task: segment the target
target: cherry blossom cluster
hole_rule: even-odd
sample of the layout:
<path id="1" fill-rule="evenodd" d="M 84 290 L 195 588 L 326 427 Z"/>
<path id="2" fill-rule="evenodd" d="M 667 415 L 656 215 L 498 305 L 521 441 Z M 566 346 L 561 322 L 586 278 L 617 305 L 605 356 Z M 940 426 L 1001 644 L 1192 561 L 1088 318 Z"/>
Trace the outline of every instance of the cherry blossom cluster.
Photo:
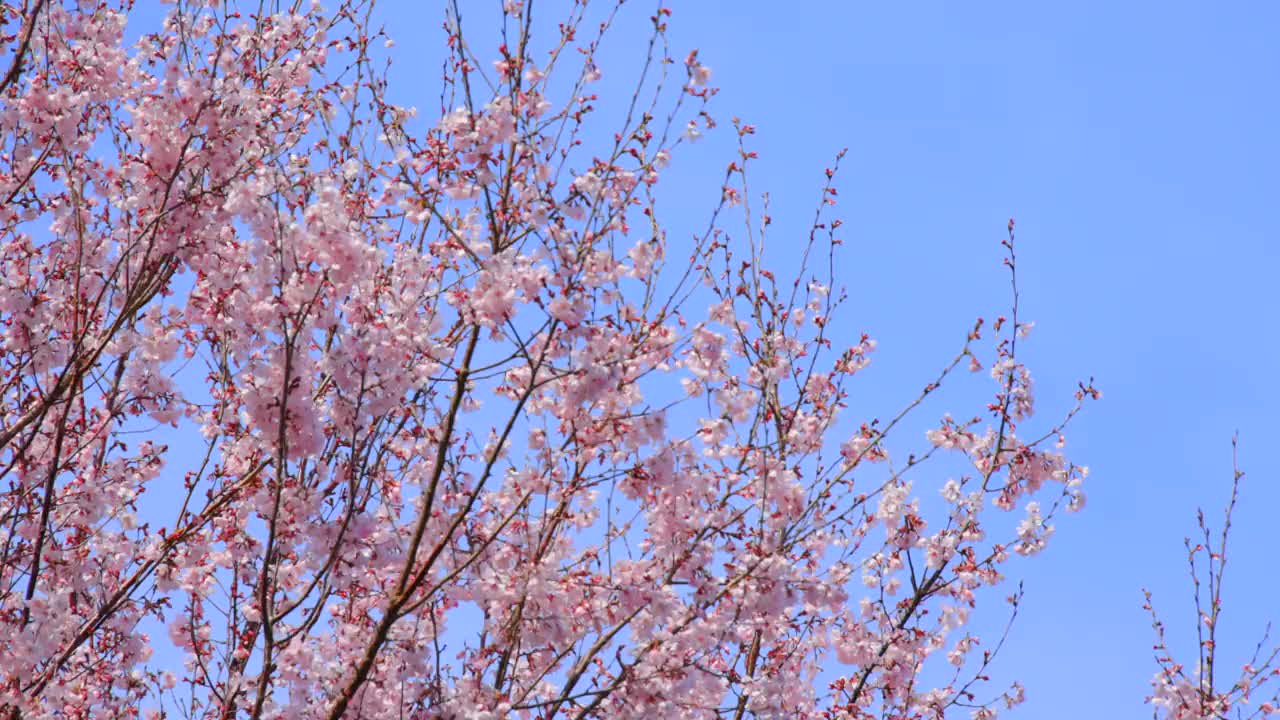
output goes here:
<path id="1" fill-rule="evenodd" d="M 836 165 L 828 169 L 808 235 L 774 239 L 768 205 L 749 192 L 752 126 L 733 120 L 739 146 L 702 232 L 670 235 L 661 176 L 678 168 L 680 146 L 714 129 L 712 75 L 696 51 L 672 57 L 666 7 L 651 14 L 639 83 L 619 100 L 602 83 L 601 48 L 625 12 L 581 1 L 550 23 L 526 0 L 501 2 L 501 28 L 472 29 L 469 3 L 449 3 L 442 32 L 447 52 L 437 113 L 395 105 L 371 2 L 296 5 L 176 2 L 158 28 L 130 41 L 131 2 L 30 0 L 0 4 L 1 32 L 15 59 L 0 83 L 0 468 L 0 715 L 9 718 L 749 718 L 989 717 L 1024 700 L 1022 686 L 988 690 L 989 667 L 1003 640 L 968 631 L 983 588 L 1004 587 L 1006 562 L 1044 549 L 1059 511 L 1080 509 L 1085 471 L 1062 454 L 1064 419 L 1036 425 L 1032 381 L 1016 350 L 1031 325 L 1018 317 L 1013 225 L 1004 244 L 1012 292 L 1011 317 L 972 327 L 952 360 L 892 417 L 874 419 L 850 404 L 850 389 L 869 368 L 877 343 L 840 321 Z M 964 421 L 945 415 L 915 441 L 900 438 L 950 387 L 980 382 L 991 399 Z M 769 268 L 774 246 L 803 258 L 786 276 Z M 1182 687 L 1171 683 L 1156 699 L 1172 707 Z M 596 107 L 622 108 L 608 127 Z M 1078 404 L 1099 395 L 1082 384 Z"/>

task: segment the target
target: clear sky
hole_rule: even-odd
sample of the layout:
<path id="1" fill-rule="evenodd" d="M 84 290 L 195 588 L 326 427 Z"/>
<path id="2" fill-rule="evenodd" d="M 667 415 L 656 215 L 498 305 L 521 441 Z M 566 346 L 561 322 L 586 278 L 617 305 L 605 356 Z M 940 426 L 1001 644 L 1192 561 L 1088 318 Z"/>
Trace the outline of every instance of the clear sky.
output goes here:
<path id="1" fill-rule="evenodd" d="M 1143 701 L 1155 668 L 1141 588 L 1152 589 L 1184 659 L 1192 659 L 1195 618 L 1181 539 L 1194 530 L 1194 508 L 1203 504 L 1216 524 L 1230 485 L 1230 436 L 1238 430 L 1246 479 L 1231 553 L 1222 632 L 1228 666 L 1239 667 L 1269 618 L 1280 620 L 1272 511 L 1280 502 L 1280 463 L 1276 456 L 1277 365 L 1280 165 L 1279 5 L 1261 2 L 894 2 L 671 1 L 673 52 L 697 46 L 722 90 L 713 107 L 721 121 L 735 115 L 757 126 L 754 190 L 769 190 L 785 258 L 786 231 L 803 231 L 826 166 L 841 147 L 850 148 L 840 188 L 847 233 L 841 269 L 852 299 L 844 322 L 879 339 L 868 416 L 898 406 L 950 357 L 974 317 L 1001 312 L 1008 299 L 998 246 L 1007 217 L 1017 217 L 1024 317 L 1038 323 L 1023 356 L 1033 370 L 1046 415 L 1065 408 L 1077 380 L 1093 375 L 1105 395 L 1069 432 L 1071 456 L 1093 469 L 1087 510 L 1061 519 L 1048 553 L 1012 568 L 1026 581 L 1027 598 L 994 676 L 1025 681 L 1029 703 L 1012 718 L 1146 717 Z M 429 81 L 440 38 L 438 4 L 388 0 L 379 8 L 397 41 L 395 82 L 423 82 L 421 99 L 408 85 L 405 100 L 429 109 L 439 90 Z M 731 157 L 731 133 L 722 130 L 678 157 L 665 180 L 688 192 L 690 218 L 701 217 L 718 196 L 720 170 Z M 624 12 L 613 39 L 639 51 L 651 2 Z"/>
<path id="2" fill-rule="evenodd" d="M 1184 659 L 1192 659 L 1195 622 L 1181 538 L 1193 531 L 1195 506 L 1204 505 L 1215 525 L 1229 489 L 1232 433 L 1239 430 L 1245 485 L 1236 524 L 1222 628 L 1228 665 L 1238 667 L 1268 618 L 1280 621 L 1273 508 L 1280 506 L 1280 464 L 1276 434 L 1277 391 L 1280 158 L 1280 5 L 1264 2 L 915 2 L 671 0 L 673 52 L 697 46 L 721 90 L 713 109 L 721 121 L 736 115 L 758 127 L 753 190 L 769 190 L 783 258 L 789 231 L 799 239 L 833 154 L 847 146 L 840 197 L 846 225 L 842 275 L 852 297 L 843 322 L 878 339 L 872 387 L 849 412 L 876 416 L 903 403 L 949 359 L 976 315 L 995 316 L 1008 304 L 999 244 L 1008 216 L 1017 217 L 1023 314 L 1037 325 L 1024 350 L 1047 416 L 1067 408 L 1076 381 L 1092 375 L 1105 394 L 1069 431 L 1069 454 L 1092 469 L 1086 510 L 1059 520 L 1057 535 L 1046 554 L 1011 568 L 1026 581 L 1027 599 L 993 676 L 1026 683 L 1029 703 L 1010 718 L 1146 717 L 1142 703 L 1155 668 L 1141 588 L 1152 589 Z M 395 82 L 405 83 L 403 100 L 431 109 L 438 95 L 439 2 L 382 0 L 378 10 L 397 41 Z M 727 125 L 678 157 L 664 180 L 689 193 L 688 221 L 703 217 L 719 194 L 719 174 L 733 151 Z M 615 40 L 639 49 L 653 5 L 644 1 L 621 16 Z M 461 0 L 464 8 L 497 2 Z"/>
<path id="3" fill-rule="evenodd" d="M 1008 300 L 998 243 L 1009 215 L 1018 219 L 1023 312 L 1037 327 L 1024 349 L 1047 416 L 1066 408 L 1076 381 L 1094 375 L 1105 394 L 1069 432 L 1070 455 L 1093 470 L 1085 512 L 1062 518 L 1048 553 L 1012 568 L 1026 580 L 1027 599 L 994 676 L 1025 681 L 1029 703 L 1012 718 L 1141 717 L 1154 668 L 1141 588 L 1153 590 L 1183 659 L 1194 658 L 1194 616 L 1182 542 L 1202 504 L 1216 525 L 1230 485 L 1232 432 L 1239 431 L 1245 481 L 1231 555 L 1222 628 L 1227 665 L 1238 668 L 1269 617 L 1280 621 L 1272 511 L 1280 500 L 1276 434 L 1278 330 L 1277 309 L 1280 88 L 1280 5 L 1261 2 L 825 2 L 671 1 L 673 52 L 697 46 L 722 90 L 714 106 L 721 121 L 735 115 L 758 126 L 753 189 L 770 191 L 784 257 L 788 230 L 799 239 L 831 156 L 849 147 L 840 189 L 847 233 L 841 269 L 852 298 L 844 323 L 880 339 L 872 390 L 850 412 L 874 415 L 901 404 L 950 357 L 974 317 L 1001 312 Z M 701 218 L 719 194 L 718 176 L 733 151 L 727 127 L 678 157 L 666 177 L 689 196 L 691 217 Z M 399 1 L 380 6 L 398 42 L 396 80 L 429 77 L 416 66 L 440 40 L 437 4 Z M 623 14 L 614 39 L 639 50 L 651 2 Z M 432 107 L 438 88 L 423 79 L 422 107 Z"/>
<path id="4" fill-rule="evenodd" d="M 672 2 L 675 45 L 698 47 L 722 91 L 715 104 L 721 116 L 737 115 L 758 126 L 755 188 L 771 190 L 775 216 L 803 224 L 831 154 L 849 147 L 841 189 L 852 322 L 881 340 L 875 363 L 878 383 L 911 390 L 948 356 L 971 317 L 1000 309 L 1007 296 L 997 246 L 1007 216 L 1017 216 L 1024 316 L 1038 324 L 1024 350 L 1046 410 L 1063 407 L 1075 381 L 1093 374 L 1105 395 L 1069 432 L 1069 452 L 1092 469 L 1089 507 L 1058 522 L 1058 534 L 1046 554 L 1014 567 L 1026 579 L 1027 599 L 995 675 L 1024 679 L 1029 703 L 1012 718 L 1147 717 L 1142 702 L 1155 668 L 1140 588 L 1152 589 L 1176 640 L 1190 641 L 1195 623 L 1182 539 L 1194 529 L 1195 506 L 1204 505 L 1213 524 L 1230 487 L 1230 437 L 1238 429 L 1245 480 L 1230 561 L 1222 632 L 1229 666 L 1239 667 L 1268 619 L 1280 620 L 1274 508 L 1280 505 L 1280 463 L 1276 455 L 1280 225 L 1276 212 L 1280 186 L 1280 4 L 1261 2 L 802 2 Z M 1183 641 L 1181 658 L 1194 658 L 1194 643 Z"/>

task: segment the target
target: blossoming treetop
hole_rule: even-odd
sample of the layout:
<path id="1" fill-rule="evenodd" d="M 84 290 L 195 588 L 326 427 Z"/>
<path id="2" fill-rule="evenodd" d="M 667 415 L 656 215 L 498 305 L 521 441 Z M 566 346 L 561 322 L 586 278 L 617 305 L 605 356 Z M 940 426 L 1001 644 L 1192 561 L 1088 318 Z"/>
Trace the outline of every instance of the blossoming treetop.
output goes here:
<path id="1" fill-rule="evenodd" d="M 177 2 L 156 31 L 125 42 L 132 3 L 29 0 L 0 9 L 11 60 L 0 84 L 0 343 L 0 706 L 9 717 L 583 718 L 942 717 L 957 708 L 984 718 L 1021 700 L 1021 690 L 983 687 L 998 639 L 965 632 L 980 587 L 1002 584 L 1001 564 L 1044 547 L 1056 511 L 1080 507 L 1083 472 L 1058 452 L 1065 420 L 1034 424 L 1030 375 L 1020 362 L 1013 224 L 1005 242 L 1013 312 L 961 334 L 956 356 L 893 418 L 842 418 L 849 387 L 868 363 L 875 341 L 832 331 L 839 304 L 835 169 L 828 170 L 808 236 L 779 239 L 803 264 L 787 278 L 769 271 L 764 248 L 772 218 L 747 191 L 752 127 L 734 121 L 742 150 L 728 167 L 706 231 L 690 239 L 668 237 L 659 178 L 685 142 L 712 127 L 710 74 L 695 52 L 671 55 L 664 7 L 651 16 L 642 75 L 616 125 L 601 127 L 593 87 L 617 8 L 575 3 L 549 23 L 524 2 L 504 2 L 496 49 L 466 35 L 459 3 L 447 12 L 439 113 L 428 127 L 390 100 L 369 2 L 348 0 L 335 6 Z M 888 433 L 965 370 L 986 368 L 994 382 L 989 403 L 942 419 L 912 453 L 890 453 Z"/>

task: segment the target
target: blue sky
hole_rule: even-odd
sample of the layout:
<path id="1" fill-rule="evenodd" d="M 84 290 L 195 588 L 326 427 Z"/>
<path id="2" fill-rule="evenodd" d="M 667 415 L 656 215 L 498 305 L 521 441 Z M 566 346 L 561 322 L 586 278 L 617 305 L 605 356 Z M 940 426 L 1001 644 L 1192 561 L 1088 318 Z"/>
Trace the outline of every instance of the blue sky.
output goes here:
<path id="1" fill-rule="evenodd" d="M 1195 530 L 1195 508 L 1204 505 L 1214 526 L 1231 485 L 1231 435 L 1239 431 L 1241 465 L 1247 474 L 1236 520 L 1220 639 L 1228 666 L 1236 669 L 1280 607 L 1269 593 L 1277 572 L 1269 510 L 1280 503 L 1280 463 L 1275 454 L 1277 325 L 1280 222 L 1274 210 L 1280 187 L 1279 5 L 1259 2 L 886 3 L 671 0 L 673 54 L 696 46 L 722 89 L 713 106 L 718 120 L 737 116 L 757 127 L 753 190 L 769 190 L 776 226 L 774 256 L 786 268 L 788 237 L 801 238 L 831 157 L 848 147 L 840 188 L 846 240 L 840 270 L 852 299 L 843 320 L 850 334 L 865 329 L 880 341 L 868 389 L 855 391 L 854 416 L 883 415 L 905 403 L 951 357 L 975 316 L 1003 312 L 1009 297 L 998 244 L 1009 216 L 1017 217 L 1023 316 L 1037 325 L 1022 355 L 1034 373 L 1045 417 L 1065 411 L 1077 381 L 1093 375 L 1105 394 L 1068 433 L 1071 457 L 1092 468 L 1086 511 L 1060 519 L 1056 538 L 1045 555 L 1015 565 L 1012 574 L 1025 580 L 1027 596 L 993 676 L 1026 683 L 1029 702 L 1011 718 L 1141 717 L 1153 672 L 1151 623 L 1142 608 L 1142 588 L 1152 589 L 1180 658 L 1193 660 L 1195 619 L 1182 539 Z M 439 5 L 401 0 L 379 6 L 397 42 L 393 83 L 405 104 L 436 106 L 439 33 Z M 721 170 L 732 156 L 734 142 L 726 125 L 678 155 L 663 183 L 689 202 L 674 210 L 674 224 L 696 226 L 718 197 Z M 612 51 L 623 69 L 642 49 L 652 3 L 641 3 L 621 14 Z M 623 93 L 632 76 L 606 65 L 601 94 Z M 462 2 L 474 28 L 496 3 Z M 989 630 L 1004 619 L 996 606 Z"/>
<path id="2" fill-rule="evenodd" d="M 1105 394 L 1068 433 L 1071 456 L 1092 468 L 1086 511 L 1062 519 L 1048 553 L 1015 567 L 1026 581 L 1027 599 L 995 675 L 1024 679 L 1029 703 L 1013 718 L 1145 717 L 1142 703 L 1152 672 L 1150 623 L 1141 608 L 1141 587 L 1152 589 L 1185 659 L 1193 658 L 1194 614 L 1181 539 L 1194 530 L 1195 506 L 1204 505 L 1215 525 L 1229 489 L 1232 433 L 1239 430 L 1241 466 L 1247 473 L 1231 551 L 1222 633 L 1229 666 L 1239 667 L 1268 618 L 1280 621 L 1271 511 L 1280 501 L 1280 463 L 1275 456 L 1278 283 L 1280 226 L 1274 206 L 1280 187 L 1280 88 L 1274 81 L 1280 62 L 1280 5 L 1259 2 L 887 3 L 672 2 L 675 45 L 699 47 L 722 89 L 715 107 L 757 125 L 755 188 L 770 189 L 776 217 L 803 224 L 830 155 L 848 146 L 841 192 L 848 241 L 844 254 L 853 323 L 880 339 L 876 381 L 908 391 L 948 356 L 971 317 L 999 310 L 1007 297 L 997 246 L 1007 216 L 1017 217 L 1023 314 L 1038 324 L 1024 350 L 1047 414 L 1064 406 L 1075 381 L 1093 374 Z"/>
<path id="3" fill-rule="evenodd" d="M 853 415 L 882 415 L 904 403 L 952 354 L 975 316 L 1001 313 L 1009 298 L 998 245 L 1008 216 L 1017 217 L 1023 314 L 1037 325 L 1022 355 L 1035 374 L 1043 411 L 1049 418 L 1066 409 L 1077 381 L 1093 375 L 1105 394 L 1068 433 L 1071 457 L 1093 469 L 1086 511 L 1063 518 L 1048 553 L 1012 568 L 1026 582 L 1027 600 L 993 675 L 1026 683 L 1029 703 L 1012 718 L 1146 717 L 1143 701 L 1153 672 L 1151 624 L 1141 607 L 1143 587 L 1153 591 L 1182 658 L 1193 659 L 1195 618 L 1182 543 L 1201 504 L 1215 525 L 1231 484 L 1231 436 L 1238 430 L 1246 478 L 1231 551 L 1221 638 L 1227 666 L 1238 667 L 1278 607 L 1270 594 L 1277 568 L 1269 510 L 1280 503 L 1280 463 L 1274 453 L 1277 335 L 1275 281 L 1280 265 L 1275 200 L 1280 189 L 1280 90 L 1273 79 L 1280 62 L 1280 7 L 1269 3 L 1109 2 L 1038 3 L 844 2 L 673 2 L 673 53 L 697 46 L 722 90 L 714 105 L 718 120 L 738 116 L 758 127 L 753 190 L 769 190 L 776 224 L 774 255 L 786 267 L 788 237 L 801 238 L 831 156 L 848 147 L 839 196 L 847 233 L 840 271 L 852 297 L 843 321 L 850 333 L 865 329 L 880 341 L 869 389 L 856 391 Z M 732 155 L 732 138 L 726 127 L 680 153 L 665 179 L 689 204 L 675 210 L 675 224 L 700 221 L 718 196 L 720 171 Z M 433 108 L 434 83 L 417 98 L 412 83 L 440 40 L 436 5 L 396 2 L 381 5 L 397 40 L 398 81 L 407 101 Z M 651 3 L 624 11 L 614 37 L 617 58 L 641 49 Z M 630 76 L 606 66 L 602 94 L 621 92 Z"/>

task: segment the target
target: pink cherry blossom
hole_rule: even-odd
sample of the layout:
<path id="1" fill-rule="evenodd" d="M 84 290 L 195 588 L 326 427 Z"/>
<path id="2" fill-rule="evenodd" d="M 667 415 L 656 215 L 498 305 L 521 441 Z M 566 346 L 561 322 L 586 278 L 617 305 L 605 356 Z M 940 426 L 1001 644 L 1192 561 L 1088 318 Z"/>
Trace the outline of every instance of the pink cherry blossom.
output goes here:
<path id="1" fill-rule="evenodd" d="M 4 40 L 15 58 L 0 82 L 0 190 L 6 198 L 0 224 L 0 718 L 58 718 L 749 718 L 989 717 L 1024 700 L 1021 685 L 986 688 L 992 644 L 965 631 L 987 587 L 1003 585 L 1012 558 L 1044 549 L 1061 511 L 1080 508 L 1085 472 L 1055 446 L 1072 417 L 1037 419 L 1032 377 L 1017 349 L 1032 325 L 1019 317 L 1012 224 L 1003 251 L 1012 282 L 1010 314 L 983 337 L 980 321 L 928 384 L 905 394 L 899 411 L 878 419 L 852 401 L 854 385 L 874 380 L 876 341 L 843 320 L 833 164 L 792 277 L 766 265 L 761 200 L 749 192 L 754 126 L 734 121 L 740 152 L 727 166 L 710 228 L 691 239 L 673 229 L 661 194 L 685 142 L 717 131 L 712 74 L 694 50 L 679 61 L 666 7 L 649 17 L 649 67 L 616 111 L 598 112 L 608 27 L 589 20 L 581 2 L 559 19 L 527 2 L 501 2 L 502 32 L 466 27 L 457 6 L 444 16 L 445 67 L 416 109 L 396 105 L 384 55 L 396 45 L 359 0 L 245 8 L 232 3 L 174 3 L 154 26 L 133 34 L 130 2 L 6 2 Z M 1243 692 L 1209 693 L 1165 664 L 1151 701 L 1175 718 L 1236 706 Z M 903 437 L 934 417 L 935 401 L 953 408 L 921 435 Z M 1075 408 L 1098 395 L 1082 385 Z M 955 371 L 988 366 L 990 378 Z"/>

